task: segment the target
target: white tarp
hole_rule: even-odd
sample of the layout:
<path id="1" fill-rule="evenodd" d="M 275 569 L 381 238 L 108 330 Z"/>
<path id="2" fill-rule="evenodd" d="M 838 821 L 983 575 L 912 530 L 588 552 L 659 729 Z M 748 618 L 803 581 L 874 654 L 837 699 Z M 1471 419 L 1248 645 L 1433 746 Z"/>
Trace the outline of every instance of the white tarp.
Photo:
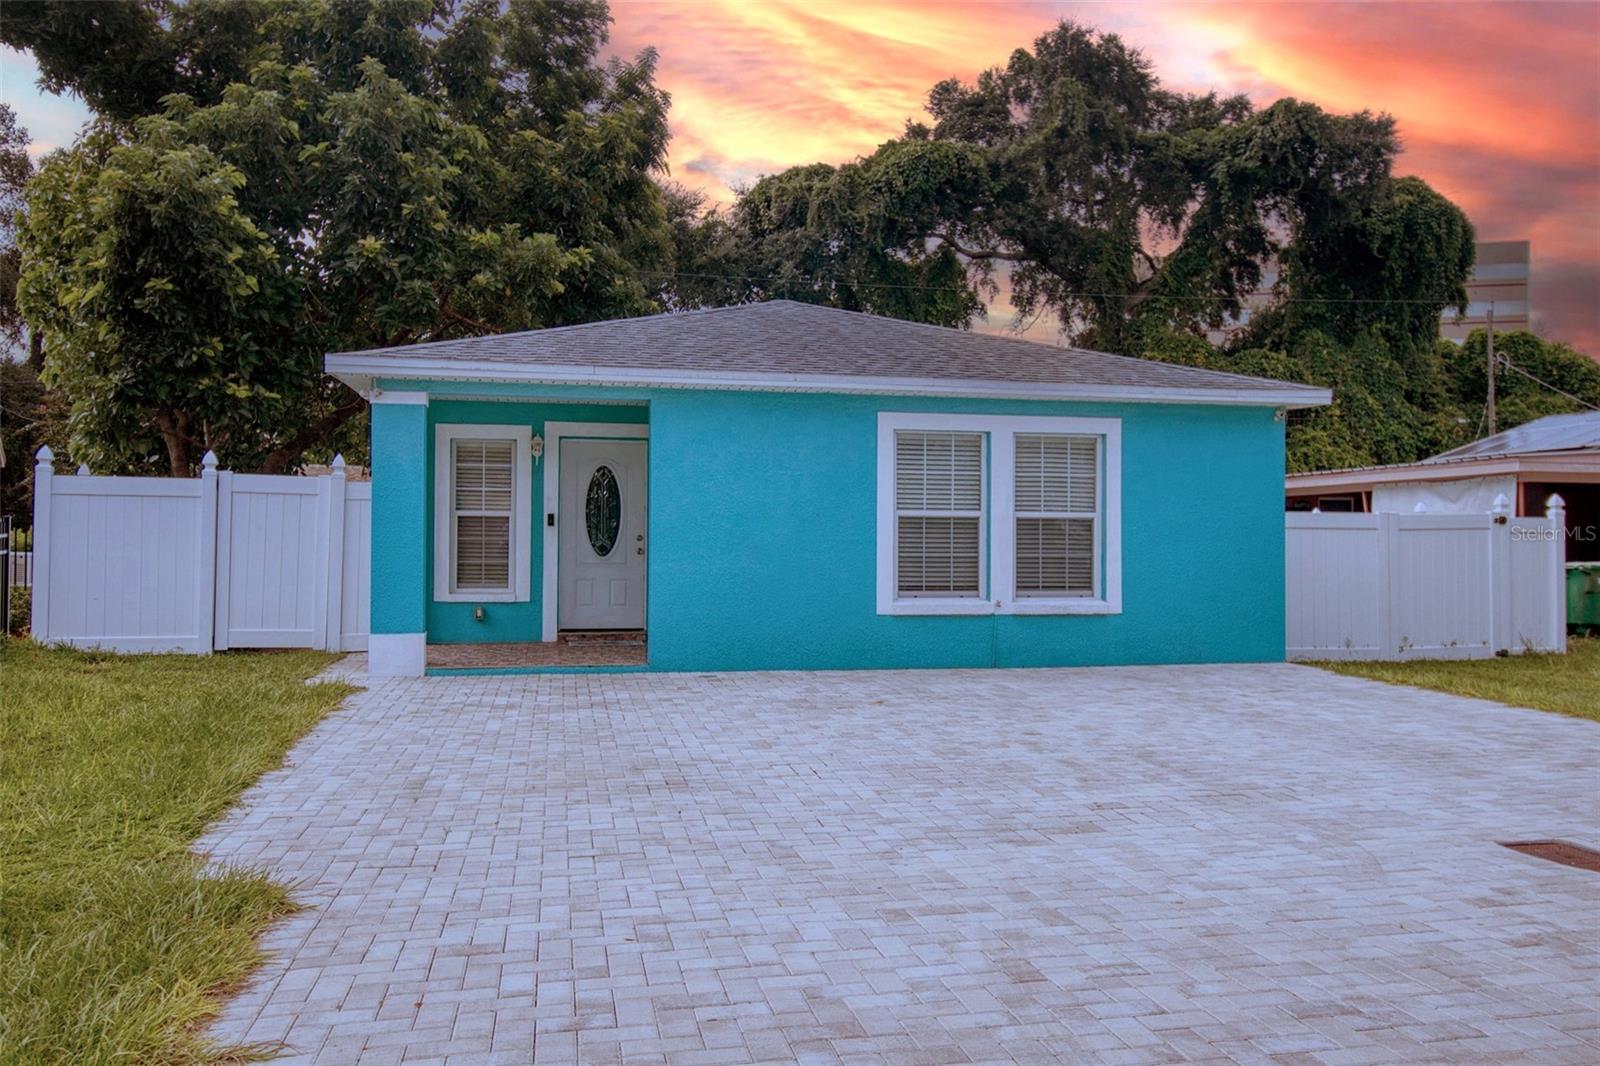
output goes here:
<path id="1" fill-rule="evenodd" d="M 1439 514 L 1460 513 L 1485 513 L 1493 510 L 1495 497 L 1503 494 L 1514 510 L 1516 499 L 1516 479 L 1514 475 L 1443 481 L 1419 481 L 1374 485 L 1372 492 L 1372 511 L 1379 513 L 1412 513 L 1420 502 L 1426 512 Z"/>

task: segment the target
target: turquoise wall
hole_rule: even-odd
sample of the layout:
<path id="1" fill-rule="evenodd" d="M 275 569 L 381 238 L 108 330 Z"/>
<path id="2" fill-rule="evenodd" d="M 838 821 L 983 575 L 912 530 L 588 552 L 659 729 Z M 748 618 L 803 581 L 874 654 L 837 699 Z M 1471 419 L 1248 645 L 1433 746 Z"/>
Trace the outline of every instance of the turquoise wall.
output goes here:
<path id="1" fill-rule="evenodd" d="M 523 642 L 541 640 L 542 622 L 543 503 L 545 460 L 534 466 L 534 483 L 530 498 L 532 540 L 531 599 L 526 602 L 492 602 L 479 605 L 469 602 L 438 602 L 433 600 L 433 513 L 430 502 L 426 523 L 426 630 L 431 643 Z M 436 392 L 427 410 L 427 439 L 432 442 L 437 424 L 486 424 L 531 426 L 534 434 L 547 437 L 544 426 L 547 421 L 642 423 L 648 420 L 647 407 L 612 404 L 532 402 L 476 402 L 441 398 Z M 431 459 L 426 468 L 427 498 L 432 501 L 433 468 Z M 474 618 L 474 607 L 483 606 L 486 617 L 481 623 Z"/>
<path id="2" fill-rule="evenodd" d="M 518 397 L 519 386 L 392 382 L 386 387 L 429 390 L 435 396 L 425 415 L 428 449 L 437 422 L 528 424 L 541 434 L 544 420 L 650 422 L 648 627 L 653 670 L 1022 666 L 1277 660 L 1283 659 L 1283 427 L 1270 409 L 1206 406 L 1027 402 L 670 390 L 541 389 L 538 402 L 485 402 L 445 398 L 453 390 Z M 1117 615 L 932 617 L 880 616 L 876 613 L 876 414 L 886 410 L 1116 417 L 1122 419 L 1123 523 L 1123 612 Z M 472 621 L 472 605 L 431 602 L 431 456 L 420 475 L 426 516 L 418 520 L 415 507 L 384 504 L 386 470 L 414 465 L 405 441 L 389 456 L 391 416 L 374 414 L 374 632 L 416 631 L 376 616 L 414 601 L 432 642 L 539 639 L 543 462 L 536 469 L 532 600 L 526 604 L 486 604 L 487 622 Z M 423 554 L 384 558 L 405 539 L 382 531 L 380 517 L 422 529 Z M 649 408 L 582 402 L 600 397 L 649 402 Z M 397 582 L 411 588 L 420 569 L 421 595 L 379 587 Z"/>
<path id="3" fill-rule="evenodd" d="M 670 670 L 790 668 L 964 667 L 1275 660 L 1283 659 L 1283 427 L 1270 409 L 1165 405 L 1078 404 L 716 392 L 663 391 L 651 405 L 651 543 L 648 610 L 651 667 Z M 876 613 L 876 415 L 883 410 L 1106 416 L 1122 418 L 1123 522 L 1123 612 L 1117 616 L 882 617 Z"/>
<path id="4" fill-rule="evenodd" d="M 424 632 L 426 599 L 431 595 L 424 531 L 431 523 L 431 431 L 428 425 L 428 409 L 420 404 L 374 404 L 371 411 L 372 458 L 371 571 L 370 632 L 381 634 Z"/>

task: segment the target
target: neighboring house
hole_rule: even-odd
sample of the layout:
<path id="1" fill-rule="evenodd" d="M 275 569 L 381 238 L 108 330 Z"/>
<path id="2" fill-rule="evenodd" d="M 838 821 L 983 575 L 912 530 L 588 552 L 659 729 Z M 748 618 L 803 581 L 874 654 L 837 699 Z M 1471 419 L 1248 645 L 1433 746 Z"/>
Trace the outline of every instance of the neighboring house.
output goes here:
<path id="1" fill-rule="evenodd" d="M 1326 390 L 778 301 L 753 305 L 327 356 L 327 370 L 372 399 L 371 671 L 398 676 L 424 672 L 427 644 L 550 641 L 566 630 L 646 630 L 651 670 L 1025 666 L 1283 659 L 1284 651 L 1284 410 L 1328 403 Z"/>
<path id="2" fill-rule="evenodd" d="M 1505 496 L 1518 516 L 1543 516 L 1548 497 L 1559 493 L 1565 502 L 1568 522 L 1567 557 L 1570 562 L 1600 560 L 1600 442 L 1600 412 L 1548 416 L 1415 463 L 1292 474 L 1286 478 L 1286 506 L 1291 511 L 1411 512 L 1419 509 L 1441 513 L 1492 511 L 1496 497 Z"/>

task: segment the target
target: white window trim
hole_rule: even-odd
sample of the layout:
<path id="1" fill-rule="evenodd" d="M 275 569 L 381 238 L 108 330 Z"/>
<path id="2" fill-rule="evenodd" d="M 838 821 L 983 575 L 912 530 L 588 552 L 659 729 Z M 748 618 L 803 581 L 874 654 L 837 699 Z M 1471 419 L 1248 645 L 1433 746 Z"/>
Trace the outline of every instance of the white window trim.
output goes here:
<path id="1" fill-rule="evenodd" d="M 878 415 L 877 522 L 877 613 L 881 615 L 1085 615 L 1120 614 L 1122 609 L 1121 464 L 1121 419 L 1110 418 L 882 412 Z M 899 431 L 946 431 L 986 433 L 987 493 L 983 538 L 988 547 L 984 564 L 987 598 L 898 597 L 896 578 L 895 434 Z M 1019 597 L 1015 596 L 1015 434 L 1091 435 L 1101 438 L 1102 467 L 1101 516 L 1097 560 L 1101 597 Z"/>
<path id="2" fill-rule="evenodd" d="M 990 520 L 989 438 L 980 434 L 980 476 L 978 520 L 978 592 L 974 595 L 944 595 L 925 593 L 900 598 L 898 591 L 898 559 L 892 560 L 895 572 L 892 578 L 898 603 L 905 605 L 908 609 L 905 613 L 969 613 L 964 610 L 950 610 L 961 605 L 976 604 L 986 609 L 989 592 L 988 531 Z M 902 511 L 896 499 L 891 502 L 895 552 L 898 553 L 898 526 Z M 932 514 L 944 516 L 958 514 L 935 509 Z M 897 456 L 898 450 L 891 432 L 890 448 Z M 932 604 L 934 609 L 912 609 L 921 604 Z M 891 480 L 895 477 L 894 466 L 895 458 L 891 455 Z M 908 509 L 926 515 L 928 509 Z M 898 488 L 891 488 L 891 492 L 898 496 Z M 959 512 L 964 517 L 971 517 L 964 512 Z"/>
<path id="3" fill-rule="evenodd" d="M 435 428 L 434 467 L 434 570 L 433 597 L 436 602 L 527 602 L 531 597 L 531 426 L 521 425 L 465 424 L 437 424 Z M 507 590 L 452 589 L 455 530 L 452 511 L 453 441 L 476 439 L 514 440 L 513 494 L 510 551 L 511 588 Z"/>
<path id="4" fill-rule="evenodd" d="M 649 426 L 645 423 L 614 423 L 549 421 L 544 424 L 544 474 L 543 491 L 544 515 L 541 519 L 543 534 L 541 640 L 551 642 L 558 640 L 559 558 L 559 542 L 560 460 L 562 440 L 575 438 L 624 439 L 649 439 Z"/>

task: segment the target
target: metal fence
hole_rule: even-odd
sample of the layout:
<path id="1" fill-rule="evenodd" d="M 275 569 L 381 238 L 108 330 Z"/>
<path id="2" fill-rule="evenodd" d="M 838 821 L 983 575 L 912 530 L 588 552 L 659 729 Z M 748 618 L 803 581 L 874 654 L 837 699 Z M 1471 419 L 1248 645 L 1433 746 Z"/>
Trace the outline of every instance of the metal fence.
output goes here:
<path id="1" fill-rule="evenodd" d="M 4 574 L 6 587 L 31 587 L 33 583 L 33 553 L 27 545 L 31 545 L 30 529 L 16 527 L 8 515 L 3 522 L 8 528 L 0 532 L 0 541 L 5 542 L 0 548 L 0 555 L 5 559 Z"/>
<path id="2" fill-rule="evenodd" d="M 33 582 L 33 559 L 31 530 L 17 526 L 11 515 L 0 516 L 0 633 L 9 627 L 14 588 L 30 588 Z"/>

